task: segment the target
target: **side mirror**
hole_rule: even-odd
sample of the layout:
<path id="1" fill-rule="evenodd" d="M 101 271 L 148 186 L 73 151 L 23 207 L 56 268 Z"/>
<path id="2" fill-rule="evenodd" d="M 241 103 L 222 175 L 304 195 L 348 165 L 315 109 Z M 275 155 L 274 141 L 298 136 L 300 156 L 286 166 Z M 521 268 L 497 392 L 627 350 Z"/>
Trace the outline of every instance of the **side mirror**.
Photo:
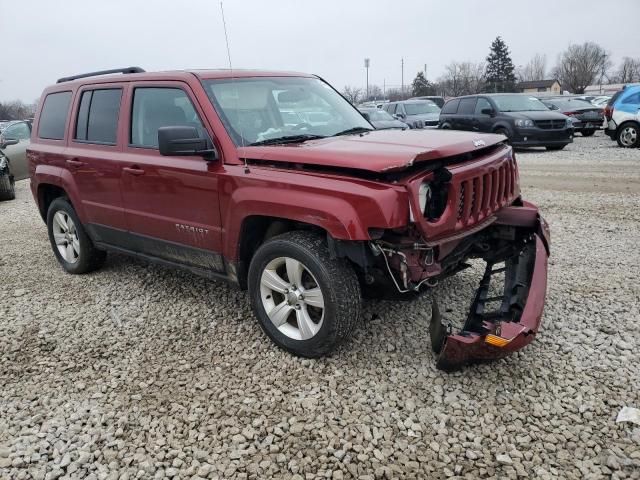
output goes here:
<path id="1" fill-rule="evenodd" d="M 405 114 L 401 113 L 398 113 L 394 114 L 394 116 L 396 119 L 403 120 L 405 118 Z"/>
<path id="2" fill-rule="evenodd" d="M 200 136 L 197 128 L 190 126 L 166 126 L 158 128 L 158 142 L 160 154 L 166 156 L 202 156 L 209 160 L 218 160 L 218 153 L 214 146 L 213 148 L 207 139 Z"/>
<path id="3" fill-rule="evenodd" d="M 486 115 L 493 116 L 495 115 L 495 111 L 491 108 L 485 108 L 481 109 L 481 114 Z"/>
<path id="4" fill-rule="evenodd" d="M 19 140 L 17 139 L 7 138 L 9 139 L 3 139 L 0 143 L 0 148 L 5 148 L 8 146 L 15 145 L 19 143 Z"/>

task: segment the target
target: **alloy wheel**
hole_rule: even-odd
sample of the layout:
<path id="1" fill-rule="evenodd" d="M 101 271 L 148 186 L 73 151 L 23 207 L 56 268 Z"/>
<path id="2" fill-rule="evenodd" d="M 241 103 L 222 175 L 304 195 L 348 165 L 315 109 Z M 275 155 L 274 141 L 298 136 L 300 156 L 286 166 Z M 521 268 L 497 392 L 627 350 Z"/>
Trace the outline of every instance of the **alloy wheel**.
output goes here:
<path id="1" fill-rule="evenodd" d="M 632 126 L 626 126 L 622 131 L 620 135 L 620 140 L 622 144 L 626 147 L 631 147 L 636 144 L 638 133 L 636 128 Z"/>
<path id="2" fill-rule="evenodd" d="M 69 215 L 63 211 L 59 211 L 54 214 L 52 228 L 55 243 L 62 258 L 67 262 L 72 264 L 78 261 L 80 253 L 80 243 L 75 224 Z"/>
<path id="3" fill-rule="evenodd" d="M 260 291 L 262 304 L 270 320 L 281 333 L 290 338 L 297 340 L 308 340 L 318 333 L 322 325 L 324 317 L 324 297 L 319 284 L 313 275 L 303 263 L 290 257 L 279 257 L 270 261 L 263 270 L 260 281 Z"/>

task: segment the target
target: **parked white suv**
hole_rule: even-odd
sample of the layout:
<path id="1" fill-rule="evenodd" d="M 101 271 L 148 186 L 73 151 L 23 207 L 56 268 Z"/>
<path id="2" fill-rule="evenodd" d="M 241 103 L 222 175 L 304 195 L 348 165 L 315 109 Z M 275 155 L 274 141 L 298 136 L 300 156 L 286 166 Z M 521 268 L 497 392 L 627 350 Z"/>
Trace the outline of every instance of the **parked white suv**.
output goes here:
<path id="1" fill-rule="evenodd" d="M 621 147 L 629 148 L 640 147 L 640 84 L 627 85 L 624 89 L 614 95 L 605 108 L 605 132 L 612 140 L 616 140 Z"/>

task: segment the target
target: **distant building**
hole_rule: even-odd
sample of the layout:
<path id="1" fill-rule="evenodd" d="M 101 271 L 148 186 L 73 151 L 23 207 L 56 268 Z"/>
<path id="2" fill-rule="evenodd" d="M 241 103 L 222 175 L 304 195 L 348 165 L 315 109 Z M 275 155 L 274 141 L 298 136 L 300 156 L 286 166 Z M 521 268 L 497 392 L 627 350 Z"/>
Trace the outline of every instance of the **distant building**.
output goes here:
<path id="1" fill-rule="evenodd" d="M 562 94 L 561 86 L 560 82 L 556 79 L 550 79 L 548 80 L 540 80 L 519 82 L 516 86 L 516 91 L 523 93 L 540 93 L 542 92 L 556 94 Z"/>
<path id="2" fill-rule="evenodd" d="M 591 85 L 585 88 L 584 95 L 611 95 L 618 91 L 623 89 L 626 84 L 618 83 L 620 84 L 609 84 L 595 85 Z"/>

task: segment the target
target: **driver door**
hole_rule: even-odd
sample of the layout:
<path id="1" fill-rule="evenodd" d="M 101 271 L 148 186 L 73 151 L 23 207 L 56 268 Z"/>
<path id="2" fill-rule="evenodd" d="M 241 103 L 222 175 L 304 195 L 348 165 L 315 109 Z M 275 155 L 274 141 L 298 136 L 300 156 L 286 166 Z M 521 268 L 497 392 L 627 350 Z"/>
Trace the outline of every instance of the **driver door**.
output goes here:
<path id="1" fill-rule="evenodd" d="M 221 255 L 221 225 L 218 190 L 219 180 L 218 175 L 222 169 L 222 159 L 210 163 L 200 156 L 161 156 L 158 149 L 158 128 L 165 126 L 193 126 L 205 132 L 204 116 L 190 89 L 180 82 L 155 82 L 151 84 L 135 85 L 129 92 L 128 106 L 129 118 L 125 120 L 129 141 L 124 150 L 125 163 L 121 180 L 123 201 L 126 220 L 131 240 L 130 250 L 171 262 L 219 272 L 225 271 Z"/>

